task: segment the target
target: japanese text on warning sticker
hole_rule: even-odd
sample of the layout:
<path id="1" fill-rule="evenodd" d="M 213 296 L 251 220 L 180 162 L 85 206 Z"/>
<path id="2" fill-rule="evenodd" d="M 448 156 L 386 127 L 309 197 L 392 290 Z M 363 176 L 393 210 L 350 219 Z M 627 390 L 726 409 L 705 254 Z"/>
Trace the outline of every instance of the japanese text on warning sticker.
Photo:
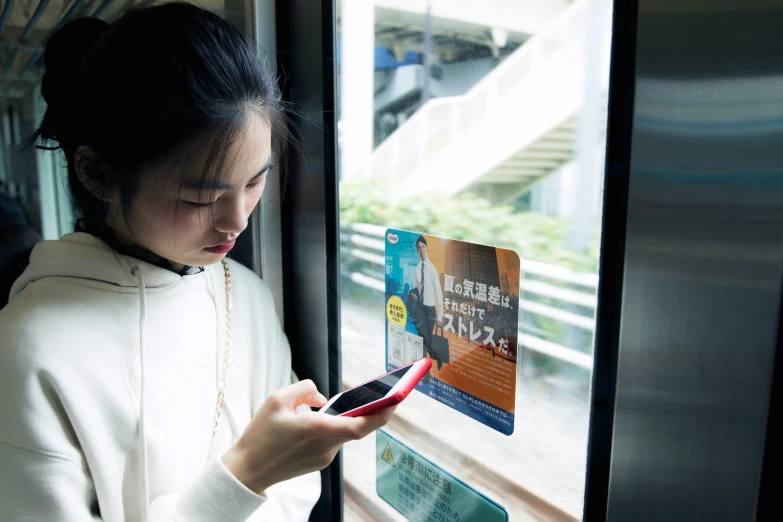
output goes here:
<path id="1" fill-rule="evenodd" d="M 508 520 L 507 512 L 499 505 L 408 447 L 402 444 L 381 429 L 376 435 L 377 475 L 376 487 L 378 495 L 411 521 L 444 522 L 499 522 Z"/>

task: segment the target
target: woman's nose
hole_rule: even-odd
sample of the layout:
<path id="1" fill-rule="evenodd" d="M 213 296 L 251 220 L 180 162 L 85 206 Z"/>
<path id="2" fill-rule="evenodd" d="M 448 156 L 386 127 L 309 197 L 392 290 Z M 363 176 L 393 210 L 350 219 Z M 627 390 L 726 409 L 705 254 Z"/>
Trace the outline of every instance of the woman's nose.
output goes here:
<path id="1" fill-rule="evenodd" d="M 237 198 L 228 205 L 221 209 L 220 213 L 216 217 L 214 225 L 217 230 L 222 233 L 227 233 L 238 234 L 246 229 L 248 222 L 248 215 L 245 210 L 242 202 Z"/>

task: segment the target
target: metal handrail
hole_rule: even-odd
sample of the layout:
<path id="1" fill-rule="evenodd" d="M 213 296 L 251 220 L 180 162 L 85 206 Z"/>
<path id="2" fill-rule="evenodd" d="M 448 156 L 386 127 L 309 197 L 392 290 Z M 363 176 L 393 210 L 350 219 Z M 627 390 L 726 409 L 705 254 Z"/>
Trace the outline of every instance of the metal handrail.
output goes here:
<path id="1" fill-rule="evenodd" d="M 40 0 L 35 12 L 27 24 L 23 33 L 16 43 L 7 43 L 11 50 L 4 71 L 4 77 L 8 78 L 12 76 L 9 72 L 13 69 L 13 66 L 22 50 L 33 50 L 32 55 L 22 67 L 16 79 L 12 79 L 7 88 L 11 89 L 20 82 L 35 83 L 38 79 L 27 75 L 31 70 L 42 62 L 43 54 L 43 49 L 39 47 L 32 47 L 28 45 L 28 40 L 31 34 L 49 3 L 49 0 Z M 45 40 L 66 23 L 79 15 L 87 0 L 74 0 L 60 20 L 44 39 Z M 89 15 L 93 18 L 97 18 L 104 14 L 109 7 L 113 4 L 115 0 L 103 0 L 99 6 Z M 4 30 L 13 0 L 6 2 L 7 14 L 5 9 L 0 18 L 0 37 Z"/>
<path id="2" fill-rule="evenodd" d="M 50 0 L 40 0 L 33 14 L 24 29 L 17 43 L 23 45 L 27 44 L 31 34 L 44 12 Z M 21 50 L 19 45 L 15 45 L 12 49 L 4 70 L 4 74 L 8 74 L 12 68 Z"/>
<path id="3" fill-rule="evenodd" d="M 74 0 L 68 10 L 63 16 L 60 21 L 50 33 L 50 36 L 77 14 L 79 10 L 86 0 Z M 38 49 L 23 67 L 20 71 L 19 76 L 23 77 L 32 67 L 38 63 L 43 53 L 43 49 Z M 110 2 L 114 0 L 106 0 Z"/>
<path id="4" fill-rule="evenodd" d="M 2 13 L 0 16 L 0 37 L 3 36 L 9 20 L 11 12 L 14 6 L 15 0 L 6 0 Z"/>

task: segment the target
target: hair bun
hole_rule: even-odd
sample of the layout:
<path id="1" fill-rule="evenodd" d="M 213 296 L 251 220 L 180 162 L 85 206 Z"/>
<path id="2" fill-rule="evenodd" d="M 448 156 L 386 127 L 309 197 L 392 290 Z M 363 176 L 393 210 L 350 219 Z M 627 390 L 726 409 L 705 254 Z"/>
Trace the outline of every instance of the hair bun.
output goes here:
<path id="1" fill-rule="evenodd" d="M 106 22 L 97 18 L 82 18 L 66 23 L 49 38 L 46 44 L 43 58 L 45 71 L 42 81 L 41 92 L 49 107 L 67 99 L 72 91 L 75 77 L 81 67 L 83 59 L 87 53 L 99 40 L 110 25 Z"/>

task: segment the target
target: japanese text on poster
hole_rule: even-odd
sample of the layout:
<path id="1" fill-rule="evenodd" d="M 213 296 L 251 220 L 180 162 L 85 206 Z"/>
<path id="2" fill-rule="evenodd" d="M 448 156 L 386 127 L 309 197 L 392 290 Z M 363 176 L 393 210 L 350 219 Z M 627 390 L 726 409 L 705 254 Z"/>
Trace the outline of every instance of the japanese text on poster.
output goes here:
<path id="1" fill-rule="evenodd" d="M 396 230 L 388 230 L 386 237 L 386 287 L 387 367 L 388 371 L 424 356 L 431 358 L 434 366 L 417 387 L 420 391 L 484 424 L 505 434 L 513 433 L 515 402 L 520 264 L 518 254 L 509 250 Z"/>

